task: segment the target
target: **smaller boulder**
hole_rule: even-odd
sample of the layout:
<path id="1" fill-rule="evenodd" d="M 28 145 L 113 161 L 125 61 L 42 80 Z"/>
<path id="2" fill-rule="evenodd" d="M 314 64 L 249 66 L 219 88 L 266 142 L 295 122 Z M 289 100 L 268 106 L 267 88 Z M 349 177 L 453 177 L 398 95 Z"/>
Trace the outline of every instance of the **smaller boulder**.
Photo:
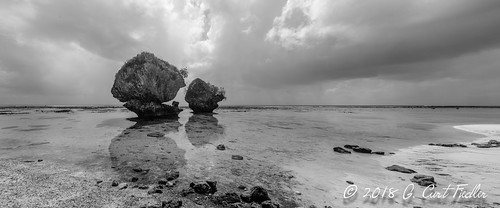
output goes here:
<path id="1" fill-rule="evenodd" d="M 372 153 L 372 154 L 383 155 L 385 155 L 385 152 L 381 151 L 375 151 L 373 152 Z"/>
<path id="2" fill-rule="evenodd" d="M 189 106 L 193 111 L 195 113 L 212 113 L 214 109 L 218 108 L 218 103 L 226 98 L 224 89 L 217 87 L 198 78 L 191 82 L 191 83 L 188 87 L 186 94 L 185 99 Z"/>

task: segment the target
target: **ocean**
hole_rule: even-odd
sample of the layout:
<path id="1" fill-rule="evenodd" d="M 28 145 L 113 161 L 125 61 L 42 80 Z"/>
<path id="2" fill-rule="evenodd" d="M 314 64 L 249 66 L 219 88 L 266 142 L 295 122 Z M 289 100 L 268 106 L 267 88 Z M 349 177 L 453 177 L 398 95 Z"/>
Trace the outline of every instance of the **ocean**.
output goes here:
<path id="1" fill-rule="evenodd" d="M 38 161 L 42 160 L 88 173 L 125 179 L 132 176 L 127 167 L 138 164 L 149 167 L 152 173 L 171 168 L 179 169 L 186 179 L 217 180 L 221 186 L 230 189 L 233 184 L 259 184 L 271 190 L 280 190 L 270 193 L 283 203 L 295 206 L 372 207 L 399 207 L 403 205 L 433 207 L 498 206 L 500 201 L 500 162 L 498 158 L 500 149 L 495 148 L 481 149 L 470 144 L 500 137 L 500 108 L 488 107 L 372 106 L 223 106 L 212 115 L 192 114 L 189 109 L 184 109 L 179 118 L 144 122 L 133 118 L 136 115 L 123 108 L 110 106 L 64 106 L 25 107 L 3 107 L 0 111 L 0 160 Z M 434 177 L 438 187 L 455 187 L 461 184 L 469 184 L 469 190 L 478 184 L 487 197 L 479 199 L 452 197 L 432 198 L 429 191 L 417 185 L 412 192 L 415 197 L 405 200 L 404 191 L 411 183 L 412 175 L 389 171 L 384 167 L 397 164 Z M 347 144 L 356 145 L 385 153 L 381 155 L 359 153 L 341 154 L 333 151 L 333 147 L 342 147 Z M 428 143 L 463 144 L 468 148 L 432 146 Z M 397 189 L 396 196 L 380 195 L 382 189 Z M 355 197 L 346 197 L 346 190 L 356 186 Z M 145 136 L 153 131 L 165 134 L 159 138 Z M 231 160 L 231 154 L 244 156 L 244 161 Z M 226 151 L 217 151 L 216 146 L 222 144 L 226 147 Z M 154 182 L 154 177 L 144 178 L 145 184 Z M 431 193 L 442 192 L 436 189 Z"/>

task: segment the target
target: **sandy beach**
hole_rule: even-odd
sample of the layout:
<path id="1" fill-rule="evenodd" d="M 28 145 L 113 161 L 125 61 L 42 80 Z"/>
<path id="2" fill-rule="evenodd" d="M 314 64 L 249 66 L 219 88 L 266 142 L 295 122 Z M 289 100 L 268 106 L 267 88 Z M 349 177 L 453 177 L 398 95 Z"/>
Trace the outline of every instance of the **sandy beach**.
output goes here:
<path id="1" fill-rule="evenodd" d="M 491 109 L 440 110 L 424 109 L 387 109 L 290 107 L 286 108 L 226 108 L 213 115 L 194 115 L 185 109 L 177 120 L 138 121 L 131 112 L 118 108 L 93 110 L 76 108 L 64 113 L 41 109 L 15 110 L 16 114 L 2 115 L 0 119 L 1 128 L 0 187 L 3 192 L 0 199 L 5 207 L 161 207 L 181 200 L 184 207 L 232 207 L 229 203 L 217 204 L 219 198 L 227 193 L 243 194 L 254 186 L 264 187 L 272 200 L 280 203 L 282 207 L 450 207 L 496 207 L 500 201 L 498 189 L 500 185 L 496 177 L 500 172 L 498 161 L 490 159 L 498 156 L 497 148 L 482 149 L 471 146 L 471 142 L 483 142 L 499 138 L 499 125 L 485 125 L 479 123 L 496 121 Z M 389 171 L 384 168 L 395 164 L 435 177 L 437 188 L 462 184 L 478 184 L 487 197 L 479 200 L 458 200 L 452 197 L 441 199 L 430 199 L 424 187 L 411 182 L 412 174 Z M 342 154 L 333 151 L 332 147 L 353 144 L 384 152 L 384 155 L 356 153 Z M 189 192 L 191 182 L 217 181 L 217 193 L 206 195 Z M 429 146 L 433 143 L 464 143 L 468 148 Z M 413 184 L 415 198 L 403 199 L 404 189 Z M 346 197 L 346 189 L 356 186 L 358 191 L 352 197 Z M 172 180 L 158 184 L 176 170 L 180 174 Z M 392 188 L 394 195 L 376 193 Z M 225 150 L 216 149 L 219 144 L 225 145 Z M 232 159 L 236 155 L 242 156 L 242 160 Z"/>

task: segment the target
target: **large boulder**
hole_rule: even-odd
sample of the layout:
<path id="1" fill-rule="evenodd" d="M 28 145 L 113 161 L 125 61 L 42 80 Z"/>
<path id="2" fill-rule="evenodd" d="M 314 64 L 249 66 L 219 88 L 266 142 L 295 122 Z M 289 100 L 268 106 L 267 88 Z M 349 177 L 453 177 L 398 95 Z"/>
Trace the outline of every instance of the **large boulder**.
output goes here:
<path id="1" fill-rule="evenodd" d="M 196 113 L 210 113 L 218 107 L 218 102 L 219 102 L 225 99 L 225 92 L 223 89 L 206 82 L 198 78 L 193 80 L 189 86 L 185 98 L 186 102 L 188 102 L 190 108 Z"/>
<path id="2" fill-rule="evenodd" d="M 114 84 L 111 90 L 112 95 L 121 102 L 126 102 L 125 107 L 134 112 L 140 117 L 162 117 L 176 115 L 181 111 L 177 106 L 170 106 L 161 103 L 167 102 L 175 98 L 180 88 L 186 86 L 184 79 L 180 71 L 173 65 L 156 57 L 152 53 L 142 52 L 124 64 L 115 76 Z"/>

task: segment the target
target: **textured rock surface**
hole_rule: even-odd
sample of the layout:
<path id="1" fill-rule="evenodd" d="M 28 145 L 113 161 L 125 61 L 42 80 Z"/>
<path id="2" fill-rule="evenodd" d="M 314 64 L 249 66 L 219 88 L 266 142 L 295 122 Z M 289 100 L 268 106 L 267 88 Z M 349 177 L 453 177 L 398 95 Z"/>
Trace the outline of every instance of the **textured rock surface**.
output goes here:
<path id="1" fill-rule="evenodd" d="M 193 80 L 189 86 L 185 98 L 186 102 L 188 102 L 191 109 L 196 113 L 210 113 L 218 107 L 218 102 L 222 101 L 225 97 L 224 90 L 208 83 L 198 78 Z"/>
<path id="2" fill-rule="evenodd" d="M 122 102 L 126 102 L 125 107 L 134 112 L 140 117 L 161 117 L 173 115 L 177 115 L 180 111 L 177 106 L 172 106 L 161 104 L 175 98 L 180 88 L 186 86 L 183 78 L 180 72 L 175 66 L 171 65 L 167 62 L 157 58 L 151 53 L 143 52 L 125 63 L 115 76 L 115 80 L 111 92 L 115 98 Z"/>

